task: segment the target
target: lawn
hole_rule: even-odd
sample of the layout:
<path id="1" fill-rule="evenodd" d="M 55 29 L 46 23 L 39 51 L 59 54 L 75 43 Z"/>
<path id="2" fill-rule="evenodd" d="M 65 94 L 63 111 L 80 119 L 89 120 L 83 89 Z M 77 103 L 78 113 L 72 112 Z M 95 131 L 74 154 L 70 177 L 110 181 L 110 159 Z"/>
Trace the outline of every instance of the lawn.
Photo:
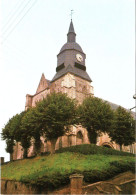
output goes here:
<path id="1" fill-rule="evenodd" d="M 41 185 L 47 186 L 50 188 L 55 188 L 69 183 L 69 176 L 74 173 L 80 173 L 84 175 L 84 182 L 94 182 L 111 178 L 117 174 L 125 171 L 132 170 L 134 173 L 135 167 L 135 160 L 134 156 L 127 153 L 114 154 L 114 150 L 106 148 L 102 148 L 97 146 L 85 145 L 75 146 L 75 150 L 71 151 L 73 147 L 63 149 L 66 151 L 59 150 L 56 154 L 52 155 L 35 157 L 35 158 L 20 160 L 12 162 L 2 165 L 1 172 L 1 177 L 4 179 L 14 180 L 18 181 L 27 182 L 39 186 L 43 186 Z M 83 154 L 83 149 L 88 148 L 87 154 Z M 90 154 L 90 152 L 96 150 L 96 153 Z M 108 149 L 110 151 L 108 155 L 107 153 Z M 91 146 L 92 148 L 94 150 L 91 150 Z M 96 147 L 96 149 L 93 148 Z M 111 153 L 112 150 L 112 155 Z"/>

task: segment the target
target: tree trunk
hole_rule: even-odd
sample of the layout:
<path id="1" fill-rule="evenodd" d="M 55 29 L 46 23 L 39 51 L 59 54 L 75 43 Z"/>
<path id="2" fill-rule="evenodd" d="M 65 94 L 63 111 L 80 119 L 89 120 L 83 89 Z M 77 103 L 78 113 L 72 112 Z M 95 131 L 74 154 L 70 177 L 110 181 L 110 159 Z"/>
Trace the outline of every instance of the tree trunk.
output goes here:
<path id="1" fill-rule="evenodd" d="M 88 131 L 88 137 L 91 144 L 96 144 L 97 142 L 97 133 L 96 132 L 92 132 Z"/>
<path id="2" fill-rule="evenodd" d="M 122 151 L 122 145 L 120 145 L 120 151 Z"/>
<path id="3" fill-rule="evenodd" d="M 35 150 L 36 156 L 39 156 L 41 153 L 41 140 L 39 140 L 35 142 Z"/>
<path id="4" fill-rule="evenodd" d="M 55 153 L 55 147 L 57 140 L 57 138 L 53 138 L 55 139 L 50 140 L 51 144 L 51 155 Z"/>
<path id="5" fill-rule="evenodd" d="M 27 148 L 24 148 L 23 158 L 27 158 Z"/>
<path id="6" fill-rule="evenodd" d="M 36 156 L 40 156 L 41 155 L 41 151 L 39 150 L 36 151 Z"/>
<path id="7" fill-rule="evenodd" d="M 10 161 L 13 161 L 13 153 L 10 153 Z"/>

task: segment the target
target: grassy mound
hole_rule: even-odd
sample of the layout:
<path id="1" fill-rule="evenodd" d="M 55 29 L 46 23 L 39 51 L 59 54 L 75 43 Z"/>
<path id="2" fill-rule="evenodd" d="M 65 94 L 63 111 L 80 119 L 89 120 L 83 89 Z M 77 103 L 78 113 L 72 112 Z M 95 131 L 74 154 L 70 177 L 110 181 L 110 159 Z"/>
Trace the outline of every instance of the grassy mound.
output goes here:
<path id="1" fill-rule="evenodd" d="M 7 164 L 2 165 L 1 170 L 1 178 L 6 179 L 20 181 L 30 183 L 41 187 L 43 186 L 51 189 L 59 187 L 69 183 L 69 176 L 74 173 L 80 173 L 84 175 L 84 181 L 92 183 L 98 181 L 108 179 L 114 176 L 119 173 L 130 170 L 134 172 L 135 166 L 135 160 L 133 156 L 125 155 L 127 156 L 111 155 L 107 155 L 96 153 L 98 154 L 83 154 L 78 151 L 81 150 L 87 145 L 83 145 L 74 147 L 77 148 L 76 152 L 72 152 L 66 151 L 68 152 L 58 153 L 53 155 L 36 157 L 31 159 L 27 159 L 11 162 Z M 103 151 L 107 151 L 108 148 L 104 148 Z M 73 147 L 70 147 L 69 150 L 73 149 Z"/>
<path id="2" fill-rule="evenodd" d="M 85 155 L 94 154 L 110 155 L 129 156 L 134 156 L 134 154 L 126 152 L 120 151 L 110 148 L 109 148 L 98 146 L 94 144 L 82 144 L 84 145 L 79 145 L 63 148 L 60 149 L 56 151 L 56 153 L 69 152 L 75 152 L 80 153 Z"/>

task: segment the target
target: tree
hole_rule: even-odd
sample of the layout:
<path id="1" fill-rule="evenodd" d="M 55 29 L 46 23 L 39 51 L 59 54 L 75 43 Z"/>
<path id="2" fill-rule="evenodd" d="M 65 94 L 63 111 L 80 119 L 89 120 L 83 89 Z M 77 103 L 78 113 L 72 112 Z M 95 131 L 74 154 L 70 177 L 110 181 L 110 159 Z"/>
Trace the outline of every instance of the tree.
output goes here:
<path id="1" fill-rule="evenodd" d="M 11 124 L 12 120 L 13 119 L 9 119 L 9 120 L 5 126 L 2 130 L 1 136 L 2 134 L 2 139 L 6 141 L 6 153 L 7 151 L 10 155 L 10 160 L 13 160 L 13 148 L 15 144 L 14 140 L 14 136 L 11 134 L 10 129 Z"/>
<path id="2" fill-rule="evenodd" d="M 41 121 L 39 123 L 39 119 L 36 112 L 36 108 L 34 107 L 35 108 L 30 108 L 22 119 L 21 126 L 21 144 L 24 149 L 24 158 L 27 157 L 28 150 L 31 144 L 33 138 L 35 149 L 36 156 L 37 155 L 41 154 L 40 153 L 41 143 L 40 136 L 42 136 L 42 128 L 40 123 Z"/>
<path id="3" fill-rule="evenodd" d="M 113 131 L 110 132 L 110 136 L 113 142 L 114 140 L 118 145 L 119 143 L 120 149 L 121 151 L 122 149 L 122 145 L 127 146 L 135 142 L 135 134 L 134 125 L 134 121 L 133 117 L 132 117 L 130 112 L 126 111 L 125 109 L 120 106 L 116 109 L 115 114 L 115 125 Z"/>
<path id="4" fill-rule="evenodd" d="M 108 103 L 99 98 L 90 96 L 85 99 L 84 100 L 82 104 L 78 106 L 79 121 L 82 125 L 82 126 L 86 128 L 88 132 L 88 135 L 90 142 L 96 144 L 97 140 L 97 137 L 101 135 L 102 131 L 103 133 L 107 133 L 111 131 L 113 127 L 114 112 L 113 111 Z"/>
<path id="5" fill-rule="evenodd" d="M 5 140 L 6 140 L 6 150 L 9 154 L 10 153 L 11 160 L 12 160 L 13 148 L 16 142 L 16 141 L 20 141 L 20 126 L 21 120 L 24 114 L 24 112 L 19 113 L 21 114 L 17 114 L 10 119 L 9 120 L 5 126 L 2 130 L 2 139 Z"/>
<path id="6" fill-rule="evenodd" d="M 62 136 L 70 129 L 70 125 L 74 124 L 75 123 L 74 118 L 75 120 L 76 110 L 76 104 L 74 100 L 69 98 L 66 94 L 58 93 L 53 93 L 49 95 L 48 94 L 46 98 L 41 101 L 37 103 L 36 108 L 36 121 L 35 123 L 37 130 L 42 131 L 43 134 L 46 138 L 48 140 L 51 142 L 51 154 L 55 153 L 55 145 L 58 138 L 58 137 Z"/>

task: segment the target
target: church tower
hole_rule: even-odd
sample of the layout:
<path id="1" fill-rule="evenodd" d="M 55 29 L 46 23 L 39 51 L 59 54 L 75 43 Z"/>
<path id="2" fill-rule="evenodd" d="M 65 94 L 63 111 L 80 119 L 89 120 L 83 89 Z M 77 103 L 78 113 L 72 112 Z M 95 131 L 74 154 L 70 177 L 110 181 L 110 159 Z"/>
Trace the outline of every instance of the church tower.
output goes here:
<path id="1" fill-rule="evenodd" d="M 93 88 L 91 85 L 92 80 L 91 79 L 87 73 L 85 63 L 86 55 L 83 51 L 81 47 L 77 42 L 76 44 L 76 35 L 73 24 L 72 20 L 71 20 L 67 36 L 67 41 L 62 47 L 58 55 L 57 56 L 57 64 L 56 73 L 51 82 L 52 84 L 51 90 L 58 92 L 60 91 L 68 94 L 69 97 L 77 99 L 80 103 L 81 103 L 83 99 L 89 95 L 93 95 Z"/>
<path id="2" fill-rule="evenodd" d="M 86 67 L 85 63 L 86 55 L 83 51 L 81 47 L 76 41 L 76 35 L 73 24 L 72 20 L 71 20 L 67 36 L 67 41 L 62 47 L 58 55 L 57 56 L 57 64 L 56 73 L 52 80 L 51 81 L 47 80 L 43 73 L 42 75 L 38 86 L 38 87 L 35 94 L 33 95 L 27 94 L 26 97 L 26 101 L 25 110 L 26 110 L 32 107 L 35 107 L 37 102 L 41 100 L 54 91 L 57 92 L 67 93 L 67 95 L 71 98 L 76 99 L 81 104 L 84 99 L 84 98 L 90 95 L 93 95 L 93 88 L 91 84 L 92 81 L 86 71 Z M 86 129 L 85 129 L 80 125 L 76 127 L 72 125 L 70 134 L 67 134 L 63 136 L 58 139 L 56 145 L 56 149 L 63 147 L 85 143 L 89 143 L 89 142 Z M 14 154 L 13 158 L 15 159 L 19 159 L 23 157 L 23 152 L 21 148 L 20 144 L 17 144 L 14 149 Z M 49 142 L 45 143 L 45 141 L 43 137 L 41 137 L 42 145 L 41 152 L 42 152 L 50 151 L 50 144 Z M 34 149 L 33 144 L 29 149 L 28 157 L 29 156 L 33 156 L 34 154 Z"/>
<path id="3" fill-rule="evenodd" d="M 85 63 L 86 55 L 83 51 L 81 47 L 76 41 L 76 35 L 73 24 L 72 20 L 71 20 L 67 36 L 67 41 L 62 47 L 57 57 L 57 64 L 56 73 L 52 80 L 50 81 L 42 74 L 38 87 L 34 95 L 26 94 L 26 101 L 25 110 L 36 106 L 36 102 L 40 101 L 53 91 L 58 92 L 67 93 L 69 97 L 76 99 L 80 104 L 88 95 L 94 95 L 93 92 L 92 81 L 86 71 L 86 67 Z M 88 137 L 87 130 L 80 125 L 75 126 L 71 126 L 71 131 L 63 136 L 58 138 L 56 145 L 56 150 L 62 147 L 66 147 L 74 145 L 85 144 L 90 143 Z M 107 134 L 105 134 L 99 138 L 97 145 L 107 145 L 117 149 L 119 148 L 115 142 L 113 147 L 110 142 L 111 141 Z M 14 147 L 13 158 L 14 160 L 23 158 L 23 152 L 22 147 L 18 141 Z M 44 137 L 41 137 L 41 142 L 42 146 L 41 148 L 41 152 L 46 152 L 50 151 L 50 142 L 46 141 Z M 29 149 L 28 156 L 33 156 L 35 152 L 33 143 Z M 115 103 L 114 106 L 115 108 Z"/>

